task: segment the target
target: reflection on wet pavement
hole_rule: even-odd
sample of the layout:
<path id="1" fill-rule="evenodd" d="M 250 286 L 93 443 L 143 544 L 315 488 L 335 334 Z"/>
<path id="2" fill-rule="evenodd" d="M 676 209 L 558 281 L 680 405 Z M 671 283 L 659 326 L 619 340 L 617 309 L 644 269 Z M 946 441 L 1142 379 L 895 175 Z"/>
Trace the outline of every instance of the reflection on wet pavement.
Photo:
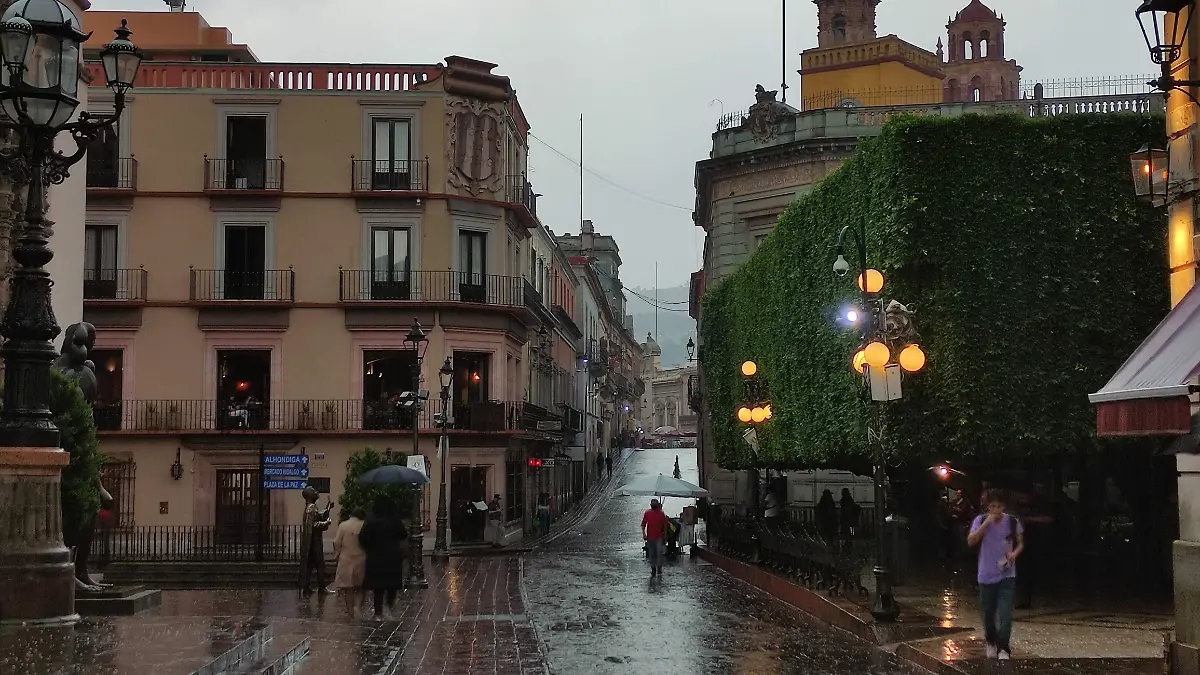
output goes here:
<path id="1" fill-rule="evenodd" d="M 615 496 L 601 504 L 595 518 L 585 519 L 571 531 L 526 556 L 524 580 L 526 599 L 553 674 L 653 672 L 657 675 L 715 673 L 891 674 L 912 672 L 894 657 L 815 622 L 811 618 L 736 581 L 715 568 L 685 556 L 667 564 L 663 578 L 652 580 L 642 553 L 639 523 L 649 498 Z M 617 486 L 641 474 L 672 474 L 675 450 L 648 450 L 632 455 Z M 679 455 L 684 481 L 698 480 L 693 452 Z M 667 498 L 665 508 L 672 517 L 691 501 Z"/>

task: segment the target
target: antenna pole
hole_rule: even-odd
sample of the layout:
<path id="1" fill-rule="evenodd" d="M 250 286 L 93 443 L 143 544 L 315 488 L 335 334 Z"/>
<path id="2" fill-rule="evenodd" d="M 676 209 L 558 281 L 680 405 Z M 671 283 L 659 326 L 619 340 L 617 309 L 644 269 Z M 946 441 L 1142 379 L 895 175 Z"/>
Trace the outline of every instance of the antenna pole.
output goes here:
<path id="1" fill-rule="evenodd" d="M 782 97 L 781 102 L 786 103 L 786 92 L 787 88 L 786 81 L 787 71 L 786 62 L 787 58 L 786 35 L 786 0 L 781 0 L 781 93 Z"/>
<path id="2" fill-rule="evenodd" d="M 658 277 L 658 262 L 656 259 L 655 264 L 655 340 L 657 343 L 659 335 L 658 319 L 659 311 L 659 297 L 658 288 L 659 284 Z"/>
<path id="3" fill-rule="evenodd" d="M 580 159 L 579 163 L 580 167 L 579 181 L 580 209 L 580 221 L 581 231 L 584 218 L 584 173 L 583 154 L 584 134 L 583 115 L 581 112 L 580 119 L 580 134 L 579 149 Z"/>

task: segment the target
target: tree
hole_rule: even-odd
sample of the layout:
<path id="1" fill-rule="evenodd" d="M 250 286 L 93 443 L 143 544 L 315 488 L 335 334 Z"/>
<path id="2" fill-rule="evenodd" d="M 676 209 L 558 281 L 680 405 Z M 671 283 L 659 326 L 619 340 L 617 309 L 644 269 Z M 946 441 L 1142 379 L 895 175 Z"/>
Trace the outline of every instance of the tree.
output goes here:
<path id="1" fill-rule="evenodd" d="M 78 532 L 81 525 L 96 514 L 100 506 L 100 471 L 105 459 L 97 450 L 98 444 L 91 406 L 87 403 L 77 383 L 52 369 L 51 374 L 51 399 L 50 406 L 54 416 L 54 421 L 60 432 L 60 444 L 70 457 L 70 463 L 63 471 L 61 480 L 63 531 L 67 537 L 72 537 Z"/>
<path id="2" fill-rule="evenodd" d="M 1162 141 L 1162 117 L 1129 114 L 1064 116 L 1034 119 L 1009 116 L 902 119 L 889 123 L 879 138 L 862 144 L 854 157 L 786 211 L 775 230 L 745 265 L 708 292 L 703 301 L 704 362 L 716 458 L 723 467 L 799 469 L 840 464 L 866 452 L 867 404 L 849 362 L 859 336 L 839 326 L 834 317 L 857 299 L 852 277 L 840 279 L 831 272 L 836 238 L 842 227 L 865 228 L 869 265 L 885 273 L 884 295 L 917 309 L 916 321 L 929 362 L 921 375 L 905 380 L 905 401 L 887 405 L 889 447 L 904 458 L 932 457 L 996 463 L 1053 452 L 1078 452 L 1096 449 L 1095 413 L 1088 400 L 1165 314 L 1169 304 L 1163 276 L 1167 225 L 1161 211 L 1136 202 L 1130 185 L 1128 153 L 1147 141 Z M 769 387 L 774 417 L 759 429 L 760 453 L 753 455 L 733 414 L 744 394 L 738 364 L 753 358 Z"/>
<path id="3" fill-rule="evenodd" d="M 414 486 L 391 485 L 387 486 L 363 485 L 357 482 L 358 476 L 369 470 L 387 465 L 407 466 L 407 455 L 402 453 L 394 453 L 390 450 L 380 453 L 371 447 L 367 447 L 360 451 L 352 454 L 347 461 L 347 469 L 339 504 L 339 520 L 346 520 L 353 509 L 360 507 L 369 512 L 377 495 L 386 495 L 396 504 L 398 513 L 406 517 L 410 514 L 418 491 Z"/>

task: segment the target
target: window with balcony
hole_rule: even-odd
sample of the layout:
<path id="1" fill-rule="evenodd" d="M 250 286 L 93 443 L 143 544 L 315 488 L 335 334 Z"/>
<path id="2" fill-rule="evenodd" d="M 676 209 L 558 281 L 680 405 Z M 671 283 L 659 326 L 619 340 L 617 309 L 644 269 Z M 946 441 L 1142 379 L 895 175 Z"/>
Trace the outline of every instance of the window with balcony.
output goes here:
<path id="1" fill-rule="evenodd" d="M 411 190 L 414 186 L 413 166 L 411 160 L 411 130 L 410 121 L 406 119 L 374 119 L 372 127 L 372 190 Z"/>
<path id="2" fill-rule="evenodd" d="M 114 299 L 118 297 L 118 228 L 114 225 L 86 225 L 85 230 L 84 299 Z"/>
<path id="3" fill-rule="evenodd" d="M 217 350 L 218 371 L 217 396 L 218 424 L 222 430 L 268 429 L 271 391 L 271 350 Z"/>
<path id="4" fill-rule="evenodd" d="M 411 286 L 410 231 L 406 228 L 388 228 L 378 227 L 372 229 L 372 277 L 371 300 L 406 300 L 410 298 Z"/>
<path id="5" fill-rule="evenodd" d="M 225 189 L 249 189 L 254 190 L 277 189 L 277 185 L 269 184 L 268 177 L 267 134 L 267 117 L 260 115 L 231 115 L 226 118 L 226 154 L 224 171 Z"/>
<path id="6" fill-rule="evenodd" d="M 460 299 L 465 302 L 473 302 L 482 303 L 487 301 L 486 278 L 487 273 L 486 254 L 487 234 L 483 232 L 469 231 L 461 231 L 459 237 L 459 255 L 458 259 L 460 280 L 459 285 Z"/>
<path id="7" fill-rule="evenodd" d="M 121 430 L 123 383 L 123 349 L 94 349 L 88 355 L 96 367 L 97 390 L 93 406 L 93 417 L 98 430 Z"/>
<path id="8" fill-rule="evenodd" d="M 454 374 L 452 396 L 456 428 L 478 430 L 505 429 L 505 408 L 503 403 L 490 401 L 490 368 L 491 354 L 474 352 L 454 351 L 453 358 Z"/>
<path id="9" fill-rule="evenodd" d="M 251 224 L 229 224 L 224 226 L 224 244 L 223 299 L 230 300 L 261 300 L 265 298 L 266 264 L 266 226 Z"/>
<path id="10" fill-rule="evenodd" d="M 115 126 L 103 128 L 88 146 L 86 170 L 87 182 L 87 187 L 110 188 L 126 187 L 121 185 L 120 166 L 120 147 L 117 128 Z"/>
<path id="11" fill-rule="evenodd" d="M 363 350 L 363 391 L 364 429 L 412 429 L 413 411 L 401 405 L 400 395 L 404 392 L 413 390 L 416 353 L 412 350 L 397 349 L 393 350 Z"/>

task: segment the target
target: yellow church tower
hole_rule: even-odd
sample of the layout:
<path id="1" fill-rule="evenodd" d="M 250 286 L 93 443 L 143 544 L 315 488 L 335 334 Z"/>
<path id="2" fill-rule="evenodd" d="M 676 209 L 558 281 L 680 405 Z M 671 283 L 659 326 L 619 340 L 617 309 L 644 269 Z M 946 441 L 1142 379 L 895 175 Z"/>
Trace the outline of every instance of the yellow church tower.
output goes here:
<path id="1" fill-rule="evenodd" d="M 876 37 L 876 8 L 881 0 L 813 0 L 818 13 L 818 46 L 801 53 L 801 109 L 815 109 L 842 106 L 878 106 L 938 103 L 942 101 L 945 75 L 941 56 L 893 36 Z"/>

